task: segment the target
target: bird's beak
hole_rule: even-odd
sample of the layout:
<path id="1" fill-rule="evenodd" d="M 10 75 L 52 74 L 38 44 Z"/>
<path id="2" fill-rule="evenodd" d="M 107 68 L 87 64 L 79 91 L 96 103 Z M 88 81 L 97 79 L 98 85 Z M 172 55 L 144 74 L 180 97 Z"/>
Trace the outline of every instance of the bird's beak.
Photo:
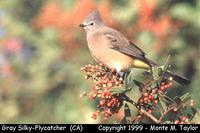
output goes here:
<path id="1" fill-rule="evenodd" d="M 85 27 L 87 25 L 81 24 L 80 23 L 79 27 Z"/>

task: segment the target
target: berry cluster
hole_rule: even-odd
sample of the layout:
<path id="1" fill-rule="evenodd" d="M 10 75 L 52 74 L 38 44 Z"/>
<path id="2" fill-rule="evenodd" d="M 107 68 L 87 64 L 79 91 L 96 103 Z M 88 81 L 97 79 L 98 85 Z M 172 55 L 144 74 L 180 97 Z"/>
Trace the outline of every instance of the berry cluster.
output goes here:
<path id="1" fill-rule="evenodd" d="M 189 119 L 187 116 L 180 116 L 178 120 L 175 120 L 173 124 L 190 124 Z"/>
<path id="2" fill-rule="evenodd" d="M 104 98 L 100 99 L 98 106 L 97 104 L 98 109 L 93 113 L 92 118 L 95 119 L 96 119 L 100 112 L 99 110 L 101 110 L 102 114 L 104 119 L 107 120 L 109 116 L 110 116 L 115 113 L 119 113 L 118 112 L 122 105 L 123 101 L 124 100 L 120 99 L 120 97 L 113 95 L 109 98 Z"/>
<path id="3" fill-rule="evenodd" d="M 179 118 L 175 120 L 173 124 L 190 124 L 191 122 L 190 123 L 190 118 L 189 117 L 185 115 L 182 115 L 178 117 Z M 194 99 L 191 99 L 189 103 L 188 104 L 192 107 L 194 107 L 195 103 Z M 185 104 L 187 103 L 183 103 L 181 107 L 182 107 L 183 110 L 185 110 L 187 105 Z M 176 108 L 172 111 L 177 112 L 179 111 L 178 108 Z"/>
<path id="4" fill-rule="evenodd" d="M 143 107 L 144 109 L 150 113 L 152 113 L 154 111 L 154 107 L 158 104 L 159 100 L 159 95 L 163 94 L 163 92 L 167 89 L 172 87 L 173 85 L 173 81 L 172 81 L 173 79 L 171 77 L 167 80 L 162 82 L 159 86 L 152 88 L 151 89 L 151 84 L 147 84 L 141 93 L 142 93 L 141 97 L 138 99 L 137 104 L 139 107 Z"/>
<path id="5" fill-rule="evenodd" d="M 116 76 L 116 74 L 105 67 L 101 64 L 95 65 L 88 64 L 80 69 L 86 73 L 85 78 L 92 80 L 95 84 L 89 91 L 84 93 L 83 95 L 88 97 L 89 99 L 98 101 L 97 110 L 92 114 L 92 118 L 96 120 L 99 115 L 102 115 L 104 119 L 106 119 L 119 111 L 122 106 L 124 101 L 128 102 L 132 104 L 137 107 L 138 111 L 137 115 L 134 118 L 133 122 L 141 122 L 145 121 L 147 117 L 156 123 L 165 123 L 169 122 L 173 124 L 187 124 L 191 123 L 191 117 L 186 113 L 183 112 L 185 111 L 187 112 L 188 103 L 192 108 L 195 103 L 192 98 L 189 103 L 183 100 L 178 106 L 176 101 L 171 105 L 168 103 L 166 103 L 160 98 L 166 95 L 166 90 L 173 87 L 174 83 L 172 77 L 165 79 L 160 82 L 160 80 L 152 80 L 148 79 L 144 85 L 140 86 L 140 95 L 139 99 L 135 102 L 127 96 L 124 92 L 114 93 L 113 92 L 117 92 L 117 90 L 115 91 L 115 88 L 124 87 L 124 79 L 121 75 Z M 177 112 L 176 118 L 175 116 L 173 120 L 163 121 L 167 119 L 165 118 Z M 161 113 L 159 120 L 153 115 Z M 155 109 L 159 109 L 159 106 L 162 106 L 163 109 L 158 111 Z M 163 106 L 165 104 L 166 108 L 164 110 Z M 173 99 L 169 100 L 172 101 Z M 158 103 L 164 103 L 163 104 Z"/>
<path id="6" fill-rule="evenodd" d="M 86 94 L 89 98 L 90 99 L 98 99 L 99 102 L 97 106 L 98 109 L 93 113 L 92 118 L 94 119 L 98 118 L 97 117 L 100 113 L 103 114 L 105 120 L 106 119 L 114 113 L 117 113 L 121 107 L 123 102 L 119 95 L 116 94 L 112 95 L 110 91 L 112 87 L 120 87 L 123 83 L 123 78 L 120 76 L 116 76 L 116 74 L 110 71 L 101 64 L 97 65 L 93 65 L 89 64 L 81 68 L 81 70 L 85 72 L 86 74 L 85 78 L 88 79 L 92 79 L 95 83 L 95 84 L 88 93 L 84 93 L 85 96 Z"/>

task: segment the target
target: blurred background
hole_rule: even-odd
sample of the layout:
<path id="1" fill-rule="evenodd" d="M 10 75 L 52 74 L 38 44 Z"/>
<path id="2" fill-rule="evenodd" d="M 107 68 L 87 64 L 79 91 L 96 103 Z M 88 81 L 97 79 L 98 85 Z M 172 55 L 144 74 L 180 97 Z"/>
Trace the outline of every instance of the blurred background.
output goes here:
<path id="1" fill-rule="evenodd" d="M 85 33 L 78 26 L 87 14 L 94 10 L 99 9 L 106 24 L 118 30 L 134 42 L 146 52 L 148 57 L 160 64 L 164 63 L 168 54 L 171 54 L 172 70 L 187 77 L 192 81 L 190 85 L 186 86 L 181 86 L 176 83 L 175 89 L 171 90 L 170 95 L 181 95 L 189 91 L 196 102 L 196 107 L 200 108 L 200 103 L 198 100 L 200 93 L 200 32 L 200 0 L 170 0 L 166 1 L 160 0 L 66 0 L 0 0 L 0 123 L 98 123 L 102 121 L 90 119 L 93 111 L 94 113 L 96 106 L 95 102 L 91 101 L 86 98 L 80 98 L 80 94 L 91 87 L 92 83 L 84 79 L 84 73 L 81 72 L 80 67 L 94 61 L 91 57 L 86 44 Z M 120 114 L 114 117 L 119 117 Z"/>

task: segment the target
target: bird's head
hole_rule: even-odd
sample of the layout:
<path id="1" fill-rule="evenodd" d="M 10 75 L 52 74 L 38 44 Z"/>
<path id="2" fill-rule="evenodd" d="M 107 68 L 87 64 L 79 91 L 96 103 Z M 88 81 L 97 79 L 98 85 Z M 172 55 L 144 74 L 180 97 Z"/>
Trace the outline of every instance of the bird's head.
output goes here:
<path id="1" fill-rule="evenodd" d="M 86 32 L 92 30 L 96 30 L 103 26 L 104 26 L 104 22 L 103 22 L 101 17 L 99 11 L 94 11 L 92 12 L 87 16 L 86 17 L 84 20 L 79 26 L 80 27 L 84 28 Z"/>

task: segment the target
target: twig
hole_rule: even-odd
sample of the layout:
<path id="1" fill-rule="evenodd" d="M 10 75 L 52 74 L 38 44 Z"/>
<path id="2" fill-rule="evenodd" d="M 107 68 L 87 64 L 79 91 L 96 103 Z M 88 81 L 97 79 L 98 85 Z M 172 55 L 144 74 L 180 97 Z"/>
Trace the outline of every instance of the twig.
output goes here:
<path id="1" fill-rule="evenodd" d="M 124 97 L 124 100 L 132 104 L 137 107 L 137 103 L 131 99 L 125 94 L 123 92 L 122 96 Z"/>
<path id="2" fill-rule="evenodd" d="M 175 106 L 171 107 L 165 111 L 159 119 L 159 123 L 161 123 L 163 119 L 166 115 L 177 107 L 178 106 Z"/>
<path id="3" fill-rule="evenodd" d="M 141 114 L 142 113 L 148 117 L 157 124 L 159 124 L 161 122 L 151 114 L 142 108 L 140 110 Z"/>
<path id="4" fill-rule="evenodd" d="M 157 124 L 159 124 L 159 120 L 151 114 L 142 108 L 141 109 L 140 107 L 140 112 L 149 118 L 154 122 Z M 134 105 L 135 106 L 137 107 L 135 108 L 139 108 L 137 105 L 138 104 L 127 96 L 128 95 L 123 94 L 124 97 L 126 101 Z"/>

